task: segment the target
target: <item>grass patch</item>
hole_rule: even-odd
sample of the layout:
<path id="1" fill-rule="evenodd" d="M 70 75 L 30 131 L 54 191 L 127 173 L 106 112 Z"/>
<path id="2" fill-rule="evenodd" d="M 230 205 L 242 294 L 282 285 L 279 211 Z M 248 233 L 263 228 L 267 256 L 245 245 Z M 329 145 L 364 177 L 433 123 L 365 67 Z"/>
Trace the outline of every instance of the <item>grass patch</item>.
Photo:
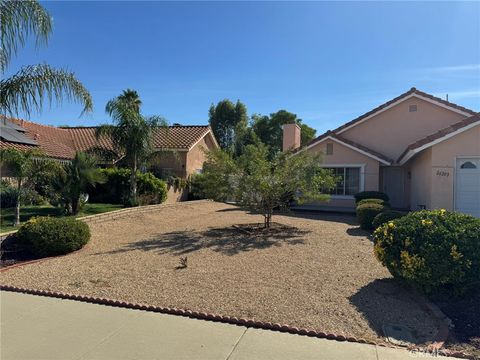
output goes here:
<path id="1" fill-rule="evenodd" d="M 26 206 L 21 208 L 20 215 L 20 219 L 21 223 L 28 221 L 31 217 L 40 216 L 51 216 L 55 217 L 63 215 L 61 209 L 48 205 L 42 205 L 38 206 Z M 86 204 L 77 216 L 78 217 L 98 214 L 120 209 L 124 207 L 123 205 L 115 204 L 105 204 L 99 203 Z M 13 224 L 15 209 L 13 208 L 7 208 L 5 209 L 1 209 L 0 224 L 0 233 L 11 231 L 18 229 Z"/>

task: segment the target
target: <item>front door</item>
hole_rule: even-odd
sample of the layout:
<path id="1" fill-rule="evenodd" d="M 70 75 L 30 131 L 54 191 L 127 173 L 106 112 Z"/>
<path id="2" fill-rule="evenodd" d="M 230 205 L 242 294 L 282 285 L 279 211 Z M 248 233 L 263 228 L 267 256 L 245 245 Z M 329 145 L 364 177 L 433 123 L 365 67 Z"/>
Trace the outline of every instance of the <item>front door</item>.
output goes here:
<path id="1" fill-rule="evenodd" d="M 391 207 L 394 208 L 404 209 L 406 207 L 405 190 L 405 172 L 404 168 L 400 167 L 382 167 L 383 179 L 383 191 L 389 196 L 390 200 Z"/>

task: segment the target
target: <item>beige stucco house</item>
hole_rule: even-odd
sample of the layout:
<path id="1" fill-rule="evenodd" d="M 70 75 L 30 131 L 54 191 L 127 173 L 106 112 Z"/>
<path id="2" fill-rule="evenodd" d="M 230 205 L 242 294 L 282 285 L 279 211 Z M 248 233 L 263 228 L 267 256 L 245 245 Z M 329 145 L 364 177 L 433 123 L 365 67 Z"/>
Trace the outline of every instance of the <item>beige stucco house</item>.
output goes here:
<path id="1" fill-rule="evenodd" d="M 332 131 L 324 133 L 302 148 L 299 148 L 300 128 L 294 124 L 284 126 L 284 149 L 293 148 L 298 151 L 320 152 L 323 156 L 323 166 L 331 169 L 341 178 L 328 203 L 309 204 L 309 207 L 319 207 L 342 210 L 354 208 L 353 194 L 366 190 L 383 191 L 389 195 L 392 207 L 409 210 L 442 208 L 459 211 L 480 217 L 480 115 L 476 112 L 412 88 L 407 92 Z"/>

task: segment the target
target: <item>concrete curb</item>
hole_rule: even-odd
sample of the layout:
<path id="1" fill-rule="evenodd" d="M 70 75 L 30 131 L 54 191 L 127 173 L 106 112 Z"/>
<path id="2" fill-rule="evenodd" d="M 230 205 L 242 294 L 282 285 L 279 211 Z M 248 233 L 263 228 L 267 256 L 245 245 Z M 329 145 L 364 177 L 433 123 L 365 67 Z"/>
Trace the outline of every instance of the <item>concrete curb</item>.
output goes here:
<path id="1" fill-rule="evenodd" d="M 406 348 L 390 344 L 371 341 L 361 338 L 339 334 L 328 333 L 311 329 L 299 328 L 288 325 L 261 321 L 247 318 L 240 318 L 183 309 L 148 305 L 95 297 L 43 290 L 29 289 L 6 285 L 0 285 L 0 290 L 64 299 L 79 301 L 96 304 L 131 309 L 162 313 L 209 321 L 219 322 L 259 329 L 276 331 L 281 332 L 343 342 L 350 342 L 368 344 L 383 347 L 402 349 Z M 441 355 L 474 360 L 474 356 L 462 352 L 447 350 L 437 350 L 433 352 Z M 416 348 L 409 348 L 410 351 L 428 352 L 432 352 L 432 349 L 425 349 L 418 347 Z"/>

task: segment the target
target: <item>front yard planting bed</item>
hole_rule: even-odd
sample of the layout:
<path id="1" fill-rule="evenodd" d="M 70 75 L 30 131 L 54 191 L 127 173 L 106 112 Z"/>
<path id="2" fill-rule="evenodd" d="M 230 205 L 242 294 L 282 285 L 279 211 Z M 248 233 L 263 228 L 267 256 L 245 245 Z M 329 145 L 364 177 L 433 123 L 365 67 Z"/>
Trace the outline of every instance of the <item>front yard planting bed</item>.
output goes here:
<path id="1" fill-rule="evenodd" d="M 273 232 L 255 233 L 256 224 L 264 222 L 262 216 L 249 213 L 234 206 L 207 201 L 192 203 L 185 203 L 106 222 L 91 224 L 92 238 L 88 246 L 81 251 L 69 255 L 19 267 L 0 273 L 0 284 L 107 298 L 136 303 L 178 308 L 277 323 L 377 341 L 383 341 L 382 325 L 387 324 L 400 324 L 411 328 L 419 344 L 425 344 L 434 337 L 439 325 L 390 275 L 373 257 L 373 247 L 367 233 L 359 229 L 354 217 L 346 215 L 308 214 L 274 215 Z"/>

